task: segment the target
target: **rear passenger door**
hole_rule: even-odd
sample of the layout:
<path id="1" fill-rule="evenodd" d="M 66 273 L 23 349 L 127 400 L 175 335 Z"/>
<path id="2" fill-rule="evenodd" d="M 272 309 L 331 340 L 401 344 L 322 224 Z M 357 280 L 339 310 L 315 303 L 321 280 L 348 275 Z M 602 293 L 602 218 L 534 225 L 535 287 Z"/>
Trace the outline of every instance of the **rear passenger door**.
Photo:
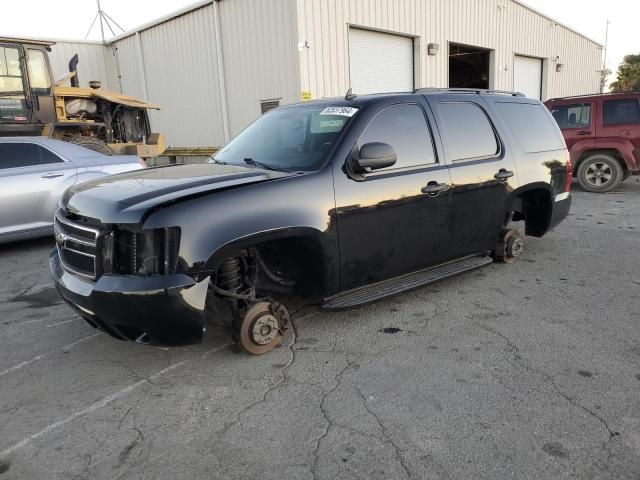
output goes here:
<path id="1" fill-rule="evenodd" d="M 638 148 L 640 148 L 640 98 L 636 97 L 629 97 L 620 99 L 604 100 L 602 103 L 602 125 L 598 132 L 598 137 L 603 138 L 611 137 L 618 138 L 624 138 L 632 142 Z"/>
<path id="2" fill-rule="evenodd" d="M 451 216 L 452 239 L 450 248 L 456 257 L 493 250 L 510 209 L 510 193 L 518 187 L 518 181 L 515 160 L 498 135 L 495 126 L 488 115 L 486 105 L 479 95 L 473 97 L 457 95 L 449 95 L 428 99 L 438 118 L 438 125 L 444 147 L 444 151 L 451 175 L 453 200 Z"/>

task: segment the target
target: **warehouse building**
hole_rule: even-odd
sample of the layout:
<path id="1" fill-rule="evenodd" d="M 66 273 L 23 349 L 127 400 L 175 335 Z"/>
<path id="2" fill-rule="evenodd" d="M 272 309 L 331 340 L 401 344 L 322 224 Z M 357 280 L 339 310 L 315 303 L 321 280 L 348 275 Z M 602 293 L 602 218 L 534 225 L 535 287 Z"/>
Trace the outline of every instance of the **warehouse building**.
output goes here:
<path id="1" fill-rule="evenodd" d="M 275 106 L 308 99 L 344 95 L 350 87 L 356 95 L 386 91 L 407 91 L 421 87 L 468 87 L 519 91 L 538 99 L 598 92 L 602 59 L 602 45 L 515 0 L 210 0 L 199 3 L 110 40 L 107 45 L 82 42 L 61 42 L 53 47 L 53 66 L 56 77 L 65 73 L 68 60 L 75 52 L 80 54 L 80 81 L 101 80 L 104 88 L 130 94 L 163 106 L 163 110 L 151 113 L 152 129 L 164 132 L 171 146 L 219 146 L 264 112 Z"/>

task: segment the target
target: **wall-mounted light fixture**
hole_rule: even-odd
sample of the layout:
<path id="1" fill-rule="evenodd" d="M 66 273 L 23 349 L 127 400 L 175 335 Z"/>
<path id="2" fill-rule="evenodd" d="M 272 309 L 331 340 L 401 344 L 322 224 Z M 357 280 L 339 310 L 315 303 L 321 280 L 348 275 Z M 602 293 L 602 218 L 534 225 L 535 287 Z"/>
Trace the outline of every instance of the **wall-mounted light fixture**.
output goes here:
<path id="1" fill-rule="evenodd" d="M 428 55 L 433 56 L 438 54 L 440 47 L 441 46 L 437 43 L 429 43 L 428 46 Z"/>
<path id="2" fill-rule="evenodd" d="M 562 72 L 564 68 L 564 64 L 560 62 L 562 61 L 561 60 L 559 56 L 556 56 L 554 59 L 555 64 L 556 62 L 556 72 L 558 73 Z"/>

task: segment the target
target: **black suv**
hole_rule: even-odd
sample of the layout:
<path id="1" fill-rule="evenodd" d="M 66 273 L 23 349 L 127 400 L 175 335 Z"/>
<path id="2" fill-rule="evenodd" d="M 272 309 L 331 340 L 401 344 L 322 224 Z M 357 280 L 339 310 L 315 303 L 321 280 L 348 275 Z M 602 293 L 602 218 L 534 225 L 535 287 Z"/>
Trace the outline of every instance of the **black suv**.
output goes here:
<path id="1" fill-rule="evenodd" d="M 527 235 L 540 237 L 566 217 L 570 208 L 571 162 L 560 130 L 544 104 L 514 93 L 458 90 L 421 90 L 411 93 L 329 99 L 277 108 L 259 119 L 214 156 L 207 164 L 153 168 L 80 184 L 67 191 L 55 216 L 56 246 L 49 263 L 58 291 L 89 323 L 115 337 L 149 344 L 182 345 L 201 341 L 209 302 L 228 304 L 235 336 L 249 353 L 262 354 L 278 345 L 289 321 L 286 306 L 274 300 L 294 293 L 330 309 L 348 309 L 498 261 L 510 262 L 521 254 L 523 243 L 519 231 L 508 229 L 511 221 L 524 221 Z"/>

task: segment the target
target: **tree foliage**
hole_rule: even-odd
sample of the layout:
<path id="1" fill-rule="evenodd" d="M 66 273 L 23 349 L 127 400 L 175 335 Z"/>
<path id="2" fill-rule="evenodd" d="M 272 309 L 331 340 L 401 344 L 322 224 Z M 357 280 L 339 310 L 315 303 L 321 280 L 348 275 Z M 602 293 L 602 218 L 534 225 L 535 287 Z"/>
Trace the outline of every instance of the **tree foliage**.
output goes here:
<path id="1" fill-rule="evenodd" d="M 625 57 L 623 63 L 619 66 L 617 74 L 617 80 L 611 84 L 611 92 L 640 91 L 640 54 L 636 55 L 629 55 Z"/>

